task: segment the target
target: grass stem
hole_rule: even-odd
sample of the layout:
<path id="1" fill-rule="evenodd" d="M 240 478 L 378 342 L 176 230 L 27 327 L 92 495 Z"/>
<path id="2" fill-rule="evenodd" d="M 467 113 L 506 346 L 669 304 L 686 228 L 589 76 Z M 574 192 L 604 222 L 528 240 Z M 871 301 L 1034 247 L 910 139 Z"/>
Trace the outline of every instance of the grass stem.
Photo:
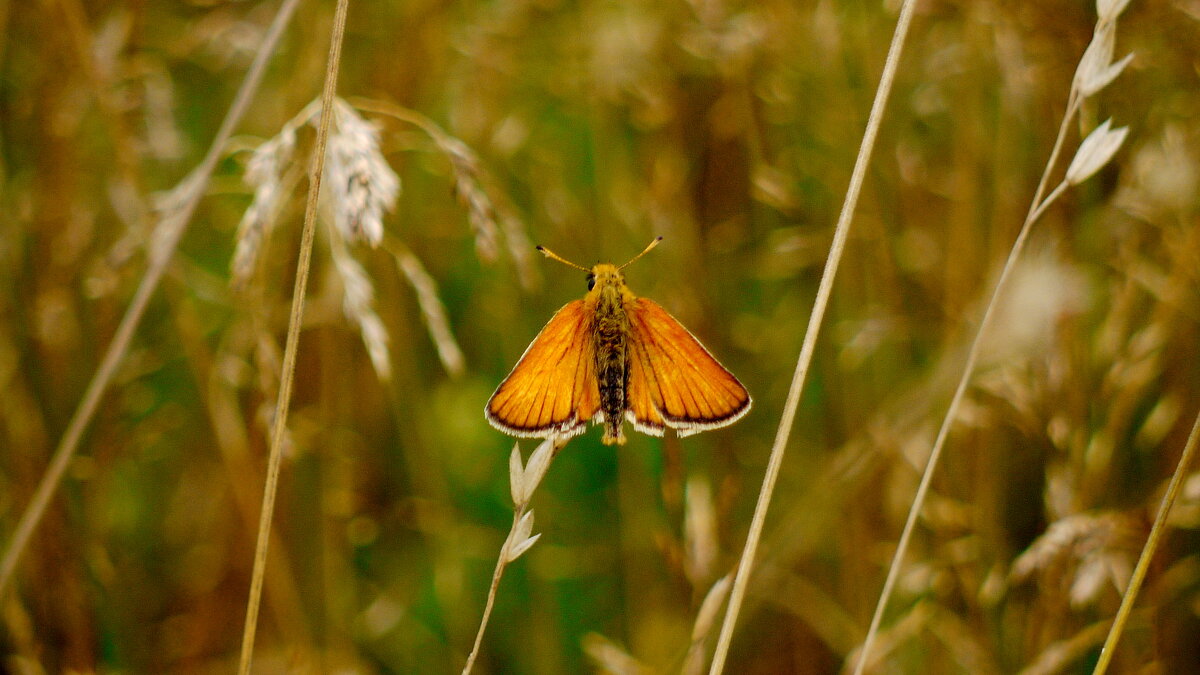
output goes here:
<path id="1" fill-rule="evenodd" d="M 280 387 L 275 411 L 255 556 L 243 635 L 239 671 L 240 675 L 248 675 L 251 664 L 270 537 L 271 525 L 281 463 L 283 442 L 293 384 L 299 338 L 315 231 L 318 199 L 325 162 L 325 151 L 329 133 L 349 0 L 338 0 L 335 15 L 328 61 L 322 96 L 322 111 L 310 173 L 310 181 L 282 369 Z"/>
<path id="2" fill-rule="evenodd" d="M 851 222 L 892 86 L 916 5 L 915 0 L 905 0 L 900 12 L 883 71 L 860 146 L 845 199 L 835 229 L 832 245 L 822 274 L 803 342 L 778 428 L 744 548 L 738 563 L 736 575 L 711 665 L 710 675 L 718 675 L 723 671 L 734 629 L 743 600 L 775 484 L 780 470 L 817 339 L 849 232 Z"/>
<path id="3" fill-rule="evenodd" d="M 508 552 L 513 543 L 519 523 L 525 512 L 527 505 L 520 505 L 514 512 L 513 524 L 501 548 L 494 571 L 480 623 L 472 648 L 462 671 L 462 675 L 470 675 L 479 653 L 486 628 L 489 622 L 500 581 L 508 562 Z"/>
<path id="4" fill-rule="evenodd" d="M 1107 636 L 1092 675 L 1103 675 L 1106 671 L 1145 577 L 1166 525 L 1166 519 L 1177 497 L 1200 438 L 1200 415 L 1198 415 L 1187 440 L 1174 473 L 1171 478 L 1145 545 L 1140 556 L 1111 628 Z"/>

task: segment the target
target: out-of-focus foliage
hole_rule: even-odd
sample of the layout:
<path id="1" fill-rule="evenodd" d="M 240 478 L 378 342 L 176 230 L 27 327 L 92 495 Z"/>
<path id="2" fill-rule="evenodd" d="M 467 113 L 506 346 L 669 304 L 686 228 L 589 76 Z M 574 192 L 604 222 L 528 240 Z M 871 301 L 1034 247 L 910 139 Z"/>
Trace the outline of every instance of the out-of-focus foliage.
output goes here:
<path id="1" fill-rule="evenodd" d="M 635 436 L 620 450 L 600 445 L 596 431 L 570 442 L 533 498 L 541 540 L 507 569 L 477 672 L 556 673 L 640 664 L 654 673 L 690 668 L 693 625 L 704 597 L 740 552 L 820 272 L 895 19 L 893 3 L 496 0 L 482 3 L 352 2 L 338 91 L 372 123 L 402 188 L 378 250 L 319 236 L 256 656 L 257 672 L 457 672 L 470 648 L 496 557 L 512 517 L 507 469 L 512 440 L 486 425 L 482 404 L 553 310 L 586 290 L 579 272 L 528 256 L 531 241 L 582 263 L 627 260 L 657 234 L 664 244 L 626 271 L 632 289 L 665 305 L 755 394 L 755 410 L 735 426 L 682 440 Z M 1191 0 L 1136 0 L 1123 16 L 1117 49 L 1137 54 L 1125 74 L 1088 105 L 1068 147 L 1104 118 L 1131 130 L 1114 163 L 1066 197 L 1039 222 L 946 455 L 881 641 L 888 673 L 1088 672 L 1200 401 L 1198 173 L 1200 6 Z M 862 638 L 905 512 L 992 279 L 1026 213 L 1095 18 L 1090 2 L 922 2 L 867 181 L 730 659 L 730 673 L 837 673 Z M 251 150 L 276 134 L 319 94 L 334 3 L 305 2 L 290 28 L 57 498 L 0 605 L 1 667 L 13 672 L 229 672 L 237 658 L 296 251 L 311 134 L 298 131 L 295 174 L 249 284 L 230 287 L 236 229 L 255 192 L 243 180 Z M 140 277 L 159 198 L 200 161 L 277 6 L 277 2 L 59 0 L 0 4 L 0 547 L 6 544 Z M 1116 660 L 1121 673 L 1151 664 L 1180 673 L 1200 662 L 1200 473 L 1194 473 Z M 362 269 L 384 330 L 391 375 L 373 364 L 363 314 L 347 319 L 349 283 L 340 254 Z M 377 111 L 389 104 L 418 112 L 444 133 Z M 462 350 L 461 374 L 446 360 L 447 338 Z M 442 310 L 451 338 L 425 325 Z"/>

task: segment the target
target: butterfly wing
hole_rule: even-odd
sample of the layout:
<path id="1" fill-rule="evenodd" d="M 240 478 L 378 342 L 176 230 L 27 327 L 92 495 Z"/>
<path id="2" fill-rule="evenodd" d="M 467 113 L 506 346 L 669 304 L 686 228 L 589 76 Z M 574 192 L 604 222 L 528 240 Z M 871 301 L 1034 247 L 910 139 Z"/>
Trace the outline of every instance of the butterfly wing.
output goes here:
<path id="1" fill-rule="evenodd" d="M 639 431 L 662 436 L 664 427 L 675 428 L 681 437 L 703 430 L 727 426 L 749 411 L 751 399 L 745 387 L 699 343 L 693 335 L 659 305 L 645 298 L 638 298 L 626 308 L 630 323 L 629 350 L 629 384 L 627 390 L 628 418 Z"/>
<path id="2" fill-rule="evenodd" d="M 594 306 L 590 312 L 583 299 L 569 303 L 557 312 L 532 342 L 507 378 L 502 382 L 487 404 L 485 414 L 489 422 L 498 429 L 512 435 L 526 437 L 572 436 L 581 433 L 599 409 L 600 398 L 594 363 L 594 349 L 592 341 Z"/>

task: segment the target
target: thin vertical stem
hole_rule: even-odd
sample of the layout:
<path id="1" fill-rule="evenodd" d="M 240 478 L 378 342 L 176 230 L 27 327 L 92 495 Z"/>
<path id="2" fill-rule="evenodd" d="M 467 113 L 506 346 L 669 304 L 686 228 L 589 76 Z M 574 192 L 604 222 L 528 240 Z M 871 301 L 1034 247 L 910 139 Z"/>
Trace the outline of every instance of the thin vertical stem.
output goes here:
<path id="1" fill-rule="evenodd" d="M 1176 468 L 1160 506 L 1146 544 L 1143 549 L 1114 621 L 1103 646 L 1093 675 L 1103 675 L 1106 671 L 1145 577 L 1165 527 L 1166 519 L 1177 497 L 1200 438 L 1200 415 L 1198 415 L 1190 433 Z"/>
<path id="2" fill-rule="evenodd" d="M 335 16 L 322 99 L 322 111 L 310 174 L 310 181 L 281 376 L 280 388 L 274 418 L 255 558 L 244 628 L 239 671 L 240 675 L 248 675 L 251 665 L 274 507 L 282 455 L 282 448 L 293 385 L 300 330 L 314 238 L 318 199 L 325 161 L 325 154 L 330 124 L 334 111 L 333 105 L 349 0 L 338 0 Z"/>
<path id="3" fill-rule="evenodd" d="M 890 93 L 916 4 L 915 0 L 905 0 L 900 13 L 844 201 L 835 230 L 830 252 L 821 278 L 799 357 L 775 439 L 743 552 L 737 567 L 735 580 L 710 669 L 710 675 L 718 675 L 723 671 L 734 628 L 743 600 L 775 484 L 779 473 L 805 381 L 846 241 L 865 175 Z"/>
<path id="4" fill-rule="evenodd" d="M 521 505 L 515 510 L 512 527 L 501 548 L 493 574 L 480 624 L 470 653 L 462 671 L 462 675 L 470 675 L 479 653 L 484 635 L 492 612 L 500 581 L 508 561 L 508 552 L 512 545 L 520 520 L 524 516 L 527 505 Z"/>

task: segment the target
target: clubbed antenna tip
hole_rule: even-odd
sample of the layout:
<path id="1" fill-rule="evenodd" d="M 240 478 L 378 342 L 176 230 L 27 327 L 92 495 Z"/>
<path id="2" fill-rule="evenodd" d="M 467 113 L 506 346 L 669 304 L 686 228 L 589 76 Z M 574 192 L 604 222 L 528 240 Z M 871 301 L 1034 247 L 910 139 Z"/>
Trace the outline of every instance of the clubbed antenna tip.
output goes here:
<path id="1" fill-rule="evenodd" d="M 569 261 L 554 253 L 548 249 L 538 244 L 535 248 L 547 257 L 579 270 L 586 272 L 591 271 L 575 263 Z"/>

